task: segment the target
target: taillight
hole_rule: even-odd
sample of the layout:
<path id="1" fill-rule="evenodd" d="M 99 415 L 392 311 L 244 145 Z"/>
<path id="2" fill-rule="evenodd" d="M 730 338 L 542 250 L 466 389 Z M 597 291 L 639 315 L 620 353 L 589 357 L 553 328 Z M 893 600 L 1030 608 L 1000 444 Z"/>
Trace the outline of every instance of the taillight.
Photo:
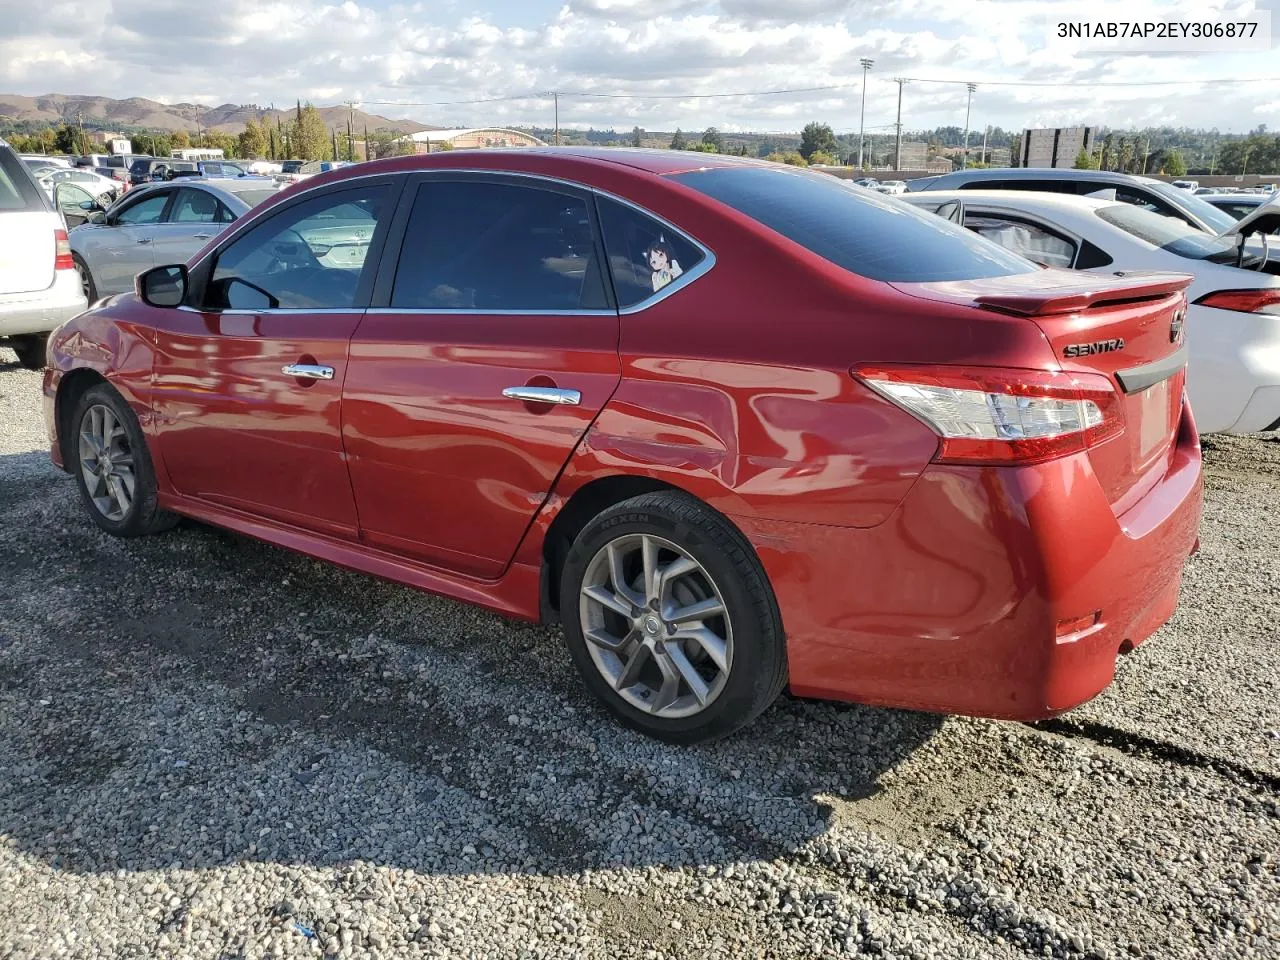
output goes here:
<path id="1" fill-rule="evenodd" d="M 867 366 L 855 367 L 853 374 L 876 392 L 913 415 L 937 432 L 941 441 L 935 461 L 955 463 L 1032 463 L 1087 450 L 1123 432 L 1121 401 L 1109 378 L 1103 375 L 976 367 L 907 366 Z"/>
<path id="2" fill-rule="evenodd" d="M 55 261 L 54 266 L 55 270 L 74 270 L 75 266 L 67 233 L 64 229 L 55 229 Z"/>
<path id="3" fill-rule="evenodd" d="M 1207 294 L 1194 302 L 1198 305 L 1241 312 L 1280 315 L 1280 289 L 1266 289 L 1224 290 Z"/>

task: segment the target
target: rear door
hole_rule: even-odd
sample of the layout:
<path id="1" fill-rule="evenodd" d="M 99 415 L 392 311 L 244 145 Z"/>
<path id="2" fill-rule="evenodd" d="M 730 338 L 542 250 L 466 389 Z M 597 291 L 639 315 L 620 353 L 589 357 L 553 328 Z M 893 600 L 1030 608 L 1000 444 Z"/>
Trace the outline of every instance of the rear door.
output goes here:
<path id="1" fill-rule="evenodd" d="M 374 302 L 353 338 L 343 399 L 345 443 L 364 542 L 477 577 L 494 578 L 503 571 L 566 460 L 619 382 L 618 317 L 607 292 L 590 194 L 551 181 L 495 175 L 423 174 L 410 182 L 399 217 L 399 255 L 384 257 Z"/>
<path id="2" fill-rule="evenodd" d="M 211 192 L 191 187 L 183 187 L 177 191 L 174 201 L 169 207 L 162 222 L 156 224 L 150 229 L 154 262 L 158 265 L 185 263 L 223 229 L 232 218 L 218 199 Z"/>
<path id="3" fill-rule="evenodd" d="M 54 281 L 55 239 L 46 199 L 22 163 L 9 148 L 0 146 L 0 295 L 24 293 L 47 289 Z"/>

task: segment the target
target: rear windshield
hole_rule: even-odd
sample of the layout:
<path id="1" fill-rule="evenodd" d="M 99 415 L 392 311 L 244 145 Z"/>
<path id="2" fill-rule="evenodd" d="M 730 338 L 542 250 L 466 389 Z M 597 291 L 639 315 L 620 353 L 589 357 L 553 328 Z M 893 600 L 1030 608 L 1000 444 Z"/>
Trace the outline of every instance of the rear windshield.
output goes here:
<path id="1" fill-rule="evenodd" d="M 233 193 L 251 207 L 256 205 L 275 195 L 277 189 L 272 188 L 268 189 L 236 190 L 228 191 Z"/>
<path id="2" fill-rule="evenodd" d="M 830 175 L 783 168 L 746 166 L 738 168 L 718 168 L 675 175 L 671 178 L 733 208 L 848 271 L 877 281 L 920 282 L 985 278 L 1031 272 L 1040 269 L 1028 261 L 959 226 L 892 198 L 852 187 Z"/>
<path id="3" fill-rule="evenodd" d="M 34 183 L 28 170 L 18 157 L 8 147 L 0 146 L 0 211 L 37 211 L 47 209 L 41 191 Z"/>

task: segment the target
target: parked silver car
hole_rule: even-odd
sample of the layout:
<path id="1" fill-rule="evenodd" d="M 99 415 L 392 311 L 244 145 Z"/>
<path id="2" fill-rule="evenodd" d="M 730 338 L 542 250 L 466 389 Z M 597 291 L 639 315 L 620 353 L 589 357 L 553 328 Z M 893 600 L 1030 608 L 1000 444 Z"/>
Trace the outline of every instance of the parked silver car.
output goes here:
<path id="1" fill-rule="evenodd" d="M 58 184 L 55 193 L 56 204 L 69 225 L 72 254 L 89 303 L 103 296 L 132 290 L 135 275 L 156 265 L 185 262 L 217 234 L 257 204 L 276 193 L 280 185 L 266 179 L 193 179 L 136 187 L 103 211 L 97 198 L 75 191 L 75 184 Z"/>

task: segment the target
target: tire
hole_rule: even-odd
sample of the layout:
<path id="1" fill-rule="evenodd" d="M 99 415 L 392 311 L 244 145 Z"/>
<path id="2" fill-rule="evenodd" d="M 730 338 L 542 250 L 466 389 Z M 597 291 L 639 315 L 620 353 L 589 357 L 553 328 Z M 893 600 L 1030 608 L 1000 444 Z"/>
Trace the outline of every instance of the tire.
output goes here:
<path id="1" fill-rule="evenodd" d="M 96 286 L 88 266 L 78 254 L 73 254 L 73 261 L 81 279 L 88 305 L 92 305 L 98 298 Z"/>
<path id="2" fill-rule="evenodd" d="M 42 370 L 46 367 L 48 333 L 38 333 L 11 337 L 9 342 L 11 347 L 17 356 L 19 365 L 28 370 Z"/>
<path id="3" fill-rule="evenodd" d="M 110 385 L 103 383 L 90 388 L 79 400 L 68 423 L 69 434 L 66 441 L 70 464 L 83 502 L 94 522 L 107 533 L 122 537 L 135 537 L 163 531 L 175 525 L 179 517 L 159 508 L 156 477 L 145 438 L 134 414 L 120 394 Z M 110 436 L 105 459 L 96 457 L 94 452 L 104 450 L 102 436 Z"/>
<path id="4" fill-rule="evenodd" d="M 665 742 L 687 744 L 723 738 L 751 722 L 775 700 L 786 683 L 785 638 L 776 599 L 751 545 L 726 519 L 686 493 L 666 491 L 637 496 L 605 510 L 583 528 L 567 554 L 561 576 L 560 612 L 568 649 L 587 688 L 624 724 Z"/>

